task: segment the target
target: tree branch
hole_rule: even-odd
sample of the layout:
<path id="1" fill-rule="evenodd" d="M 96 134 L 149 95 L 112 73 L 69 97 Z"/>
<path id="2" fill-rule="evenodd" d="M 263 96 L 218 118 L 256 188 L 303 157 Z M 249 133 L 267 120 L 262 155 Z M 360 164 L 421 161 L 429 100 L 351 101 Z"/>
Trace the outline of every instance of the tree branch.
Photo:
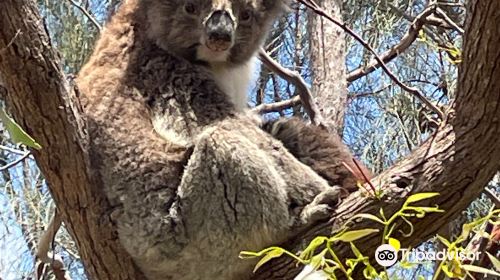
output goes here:
<path id="1" fill-rule="evenodd" d="M 252 109 L 256 112 L 262 114 L 274 112 L 279 112 L 287 109 L 300 104 L 302 103 L 300 96 L 294 96 L 294 97 L 290 99 L 272 103 L 265 104 L 261 104 Z"/>
<path id="2" fill-rule="evenodd" d="M 491 199 L 495 206 L 495 207 L 500 209 L 500 199 L 495 193 L 492 189 L 488 188 L 486 188 L 485 191 L 486 195 Z"/>
<path id="3" fill-rule="evenodd" d="M 437 192 L 441 194 L 424 205 L 438 205 L 446 212 L 429 215 L 422 219 L 412 219 L 414 231 L 410 237 L 395 233 L 394 237 L 402 241 L 403 246 L 415 247 L 436 233 L 451 220 L 462 212 L 483 191 L 485 186 L 497 171 L 500 154 L 500 123 L 498 119 L 498 109 L 500 105 L 500 55 L 497 51 L 500 47 L 500 31 L 497 27 L 497 20 L 500 15 L 500 1 L 469 1 L 469 8 L 464 48 L 464 61 L 461 65 L 459 72 L 458 90 L 455 103 L 449 118 L 432 137 L 410 155 L 372 180 L 375 185 L 383 188 L 385 194 L 381 202 L 364 196 L 359 192 L 353 193 L 340 204 L 329 221 L 322 223 L 303 233 L 299 233 L 295 240 L 281 245 L 291 251 L 297 252 L 304 248 L 306 242 L 319 235 L 331 235 L 355 215 L 361 213 L 377 214 L 382 207 L 386 216 L 390 216 L 398 210 L 409 194 L 423 192 Z M 296 267 L 293 260 L 283 257 L 275 260 L 262 267 L 252 279 L 292 279 L 302 267 Z M 356 245 L 365 256 L 372 257 L 376 248 L 380 243 L 380 239 L 371 237 L 356 241 Z M 349 245 L 337 244 L 333 250 L 343 259 L 351 255 Z M 377 226 L 365 220 L 356 220 L 349 222 L 352 230 Z M 488 82 L 478 83 L 486 75 Z"/>
<path id="4" fill-rule="evenodd" d="M 264 49 L 259 49 L 259 57 L 264 64 L 264 65 L 284 79 L 294 85 L 298 90 L 301 102 L 312 123 L 316 125 L 321 125 L 322 121 L 323 121 L 320 113 L 315 103 L 312 94 L 302 76 L 296 72 L 292 71 L 281 66 L 280 64 L 270 57 Z M 285 101 L 274 103 L 273 105 L 265 104 L 259 105 L 253 110 L 261 114 L 275 111 L 278 109 L 282 108 L 281 110 L 288 108 L 298 101 L 290 99 L 292 101 Z"/>
<path id="5" fill-rule="evenodd" d="M 29 157 L 31 153 L 29 152 L 25 152 L 21 157 L 5 165 L 0 167 L 0 171 L 8 170 L 9 169 L 15 166 L 24 160 L 28 157 Z"/>
<path id="6" fill-rule="evenodd" d="M 76 243 L 88 276 L 92 279 L 142 279 L 142 275 L 118 241 L 108 214 L 111 208 L 102 193 L 102 184 L 92 171 L 88 154 L 89 144 L 85 120 L 82 116 L 82 109 L 79 104 L 77 95 L 74 90 L 67 82 L 59 62 L 59 54 L 53 48 L 44 28 L 35 1 L 27 0 L 1 0 L 0 6 L 0 75 L 6 103 L 18 124 L 42 145 L 42 150 L 32 152 L 49 185 L 50 191 L 61 213 L 61 217 Z"/>
<path id="7" fill-rule="evenodd" d="M 74 1 L 72 0 L 68 0 L 71 4 L 82 12 L 93 24 L 100 32 L 102 29 L 101 25 L 98 22 L 91 14 L 90 12 L 85 9 L 85 8 Z"/>
<path id="8" fill-rule="evenodd" d="M 461 34 L 464 34 L 464 30 L 448 16 L 441 8 L 437 7 L 435 12 L 441 16 L 442 16 L 443 20 L 444 20 L 458 32 Z"/>
<path id="9" fill-rule="evenodd" d="M 56 280 L 71 280 L 71 278 L 67 275 L 62 258 L 54 253 L 49 253 L 50 248 L 54 243 L 55 237 L 62 223 L 61 218 L 56 209 L 46 231 L 42 235 L 38 243 L 38 246 L 36 254 L 36 258 L 41 262 L 36 266 L 38 267 L 37 272 L 44 271 L 41 269 L 47 265 L 51 268 L 55 276 Z M 37 279 L 41 279 L 43 273 L 38 273 Z"/>
<path id="10" fill-rule="evenodd" d="M 408 30 L 402 38 L 399 43 L 395 45 L 383 53 L 379 55 L 382 62 L 387 63 L 391 61 L 399 55 L 408 49 L 418 37 L 420 31 L 423 27 L 425 23 L 425 19 L 433 13 L 433 9 L 428 8 L 415 17 Z M 380 67 L 381 67 L 380 61 L 376 59 L 372 59 L 367 65 L 359 68 L 352 71 L 347 74 L 347 81 L 352 82 L 361 78 L 371 73 Z"/>
<path id="11" fill-rule="evenodd" d="M 363 47 L 370 51 L 374 56 L 379 65 L 389 77 L 395 83 L 404 90 L 415 96 L 418 99 L 427 106 L 427 107 L 438 115 L 439 119 L 444 120 L 445 116 L 443 112 L 435 105 L 431 102 L 416 88 L 406 85 L 397 78 L 395 74 L 392 73 L 385 64 L 383 60 L 369 44 L 351 29 L 344 24 L 340 22 L 332 17 L 312 0 L 296 0 L 311 9 L 316 13 L 321 16 L 328 19 L 330 21 L 340 27 L 357 41 L 363 45 Z M 435 5 L 432 5 L 425 10 L 424 14 L 429 14 L 433 13 L 435 9 Z"/>

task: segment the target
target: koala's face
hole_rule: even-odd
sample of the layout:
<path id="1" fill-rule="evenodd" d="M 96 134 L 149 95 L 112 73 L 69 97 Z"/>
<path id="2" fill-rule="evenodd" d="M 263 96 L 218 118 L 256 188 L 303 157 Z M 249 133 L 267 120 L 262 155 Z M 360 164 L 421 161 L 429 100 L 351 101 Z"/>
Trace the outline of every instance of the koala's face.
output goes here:
<path id="1" fill-rule="evenodd" d="M 156 42 L 159 46 L 172 53 L 190 60 L 199 60 L 210 63 L 224 63 L 239 64 L 248 60 L 259 48 L 277 16 L 279 15 L 285 6 L 284 0 L 144 0 L 148 21 L 148 36 Z"/>

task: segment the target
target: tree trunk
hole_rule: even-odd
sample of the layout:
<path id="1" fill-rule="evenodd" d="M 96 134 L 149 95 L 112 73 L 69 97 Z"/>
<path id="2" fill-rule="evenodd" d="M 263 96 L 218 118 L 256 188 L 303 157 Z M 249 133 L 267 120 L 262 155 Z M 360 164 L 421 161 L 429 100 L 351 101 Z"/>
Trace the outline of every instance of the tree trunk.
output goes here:
<path id="1" fill-rule="evenodd" d="M 310 40 L 310 65 L 313 77 L 312 86 L 312 91 L 319 109 L 329 131 L 342 133 L 344 122 L 344 116 L 347 100 L 347 88 L 345 62 L 345 35 L 342 29 L 325 19 L 309 11 L 308 16 L 308 25 Z M 329 14 L 338 19 L 342 19 L 342 1 L 336 0 L 321 0 L 316 2 Z"/>
<path id="2" fill-rule="evenodd" d="M 82 117 L 77 94 L 66 80 L 59 62 L 59 58 L 52 46 L 34 1 L 24 0 L 0 0 L 0 92 L 17 122 L 43 146 L 42 150 L 33 152 L 36 160 L 48 183 L 53 197 L 66 225 L 76 244 L 87 273 L 90 279 L 141 279 L 141 274 L 135 267 L 131 259 L 119 243 L 109 217 L 111 209 L 101 192 L 102 186 L 98 179 L 94 177 L 88 158 L 88 138 L 85 121 Z"/>
<path id="3" fill-rule="evenodd" d="M 141 274 L 119 244 L 112 225 L 109 220 L 111 210 L 101 191 L 102 185 L 94 175 L 88 159 L 86 126 L 77 101 L 78 95 L 65 80 L 56 53 L 51 46 L 33 2 L 28 0 L 1 0 L 0 8 L 0 88 L 14 117 L 44 148 L 40 151 L 34 151 L 35 157 L 50 186 L 51 191 L 65 222 L 77 245 L 90 279 L 142 279 Z M 376 186 L 384 186 L 385 194 L 382 202 L 362 196 L 357 192 L 345 199 L 335 212 L 331 220 L 317 225 L 307 232 L 300 233 L 295 239 L 283 245 L 294 252 L 302 249 L 305 241 L 319 234 L 328 235 L 356 213 L 377 213 L 382 206 L 387 217 L 398 210 L 409 193 L 424 192 L 440 192 L 440 196 L 427 202 L 428 206 L 438 204 L 446 213 L 429 215 L 422 219 L 414 220 L 414 231 L 410 238 L 400 237 L 404 246 L 415 246 L 430 237 L 468 206 L 479 194 L 498 169 L 500 154 L 500 123 L 499 118 L 500 86 L 500 30 L 496 27 L 500 19 L 500 1 L 470 1 L 463 63 L 460 71 L 457 98 L 447 120 L 435 135 L 409 156 L 373 180 Z M 291 259 L 283 257 L 260 269 L 253 279 L 293 279 L 297 269 Z M 372 256 L 380 241 L 379 235 L 370 237 L 356 242 L 357 247 L 367 256 Z M 342 260 L 350 254 L 347 247 L 340 244 L 334 249 Z M 354 228 L 365 228 L 375 226 L 365 220 L 355 222 Z M 334 85 L 343 83 L 334 76 L 324 75 L 324 80 Z"/>

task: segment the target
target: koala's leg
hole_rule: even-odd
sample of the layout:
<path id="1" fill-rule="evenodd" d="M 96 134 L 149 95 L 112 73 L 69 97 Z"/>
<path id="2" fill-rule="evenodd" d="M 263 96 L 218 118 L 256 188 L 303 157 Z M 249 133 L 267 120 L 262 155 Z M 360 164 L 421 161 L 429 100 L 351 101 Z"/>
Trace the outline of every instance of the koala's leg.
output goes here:
<path id="1" fill-rule="evenodd" d="M 183 176 L 178 192 L 177 211 L 181 219 L 183 230 L 190 243 L 183 251 L 179 258 L 180 266 L 186 271 L 192 270 L 193 274 L 177 279 L 243 279 L 250 274 L 254 263 L 247 260 L 239 260 L 238 255 L 241 250 L 260 250 L 268 246 L 278 244 L 286 240 L 290 233 L 294 218 L 289 208 L 290 200 L 288 195 L 285 181 L 276 169 L 272 158 L 239 131 L 226 129 L 218 127 L 204 132 L 198 139 Z M 204 276 L 199 278 L 196 274 Z"/>
<path id="2" fill-rule="evenodd" d="M 280 119 L 276 121 L 269 122 L 264 125 L 263 129 L 282 142 L 287 149 L 292 154 L 299 160 L 310 167 L 321 176 L 327 180 L 330 185 L 338 185 L 350 192 L 357 190 L 356 183 L 362 176 L 354 162 L 353 156 L 347 147 L 342 141 L 339 136 L 334 133 L 330 133 L 318 127 L 306 124 L 301 120 L 297 118 L 292 118 L 288 119 Z M 360 164 L 363 173 L 369 177 L 371 177 L 370 173 L 367 168 Z M 348 165 L 357 174 L 353 174 L 344 164 Z"/>
<path id="3" fill-rule="evenodd" d="M 286 241 L 293 233 L 294 227 L 308 225 L 315 219 L 324 219 L 331 201 L 337 201 L 335 190 L 311 170 L 292 157 L 284 148 L 273 147 L 273 143 L 281 145 L 253 126 L 244 127 L 230 124 L 205 131 L 198 139 L 185 171 L 178 191 L 177 212 L 181 218 L 183 230 L 190 243 L 183 251 L 179 259 L 182 263 L 195 263 L 200 270 L 193 268 L 194 273 L 206 276 L 202 279 L 244 279 L 250 275 L 254 262 L 238 260 L 238 253 L 242 250 L 257 250 Z M 175 279 L 197 279 L 194 274 L 188 277 Z M 303 192 L 297 191 L 301 187 L 308 190 Z M 296 209 L 303 209 L 297 214 Z M 302 195 L 309 198 L 298 197 Z"/>
<path id="4" fill-rule="evenodd" d="M 149 243 L 140 247 L 150 246 L 136 260 L 149 279 L 174 279 L 178 280 L 219 279 L 245 279 L 249 276 L 255 263 L 251 261 L 238 259 L 238 253 L 243 250 L 257 251 L 272 245 L 277 245 L 290 238 L 295 228 L 310 225 L 314 220 L 328 218 L 330 207 L 337 202 L 335 189 L 328 186 L 327 182 L 292 156 L 281 144 L 250 123 L 228 121 L 204 132 L 197 139 L 186 167 L 173 204 L 162 212 L 153 211 L 148 215 L 141 216 L 144 226 L 157 229 L 163 229 L 163 233 L 148 237 Z"/>

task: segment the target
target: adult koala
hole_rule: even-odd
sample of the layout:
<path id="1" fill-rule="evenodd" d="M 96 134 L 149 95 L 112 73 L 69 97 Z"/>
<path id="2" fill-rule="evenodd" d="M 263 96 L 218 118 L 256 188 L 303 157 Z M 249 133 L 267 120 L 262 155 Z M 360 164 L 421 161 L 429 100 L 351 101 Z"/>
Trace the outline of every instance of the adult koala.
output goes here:
<path id="1" fill-rule="evenodd" d="M 104 191 L 112 205 L 118 209 L 115 214 L 120 241 L 148 279 L 194 280 L 199 279 L 249 279 L 254 263 L 238 260 L 240 250 L 256 250 L 285 241 L 294 231 L 328 214 L 329 204 L 336 203 L 338 188 L 331 187 L 326 180 L 296 158 L 278 141 L 257 126 L 242 110 L 241 100 L 242 84 L 249 80 L 249 62 L 255 55 L 272 24 L 286 4 L 280 0 L 126 0 L 103 30 L 94 52 L 77 79 L 88 119 L 91 138 L 91 159 L 105 186 Z M 282 124 L 269 126 L 287 139 L 301 135 L 278 132 Z"/>

